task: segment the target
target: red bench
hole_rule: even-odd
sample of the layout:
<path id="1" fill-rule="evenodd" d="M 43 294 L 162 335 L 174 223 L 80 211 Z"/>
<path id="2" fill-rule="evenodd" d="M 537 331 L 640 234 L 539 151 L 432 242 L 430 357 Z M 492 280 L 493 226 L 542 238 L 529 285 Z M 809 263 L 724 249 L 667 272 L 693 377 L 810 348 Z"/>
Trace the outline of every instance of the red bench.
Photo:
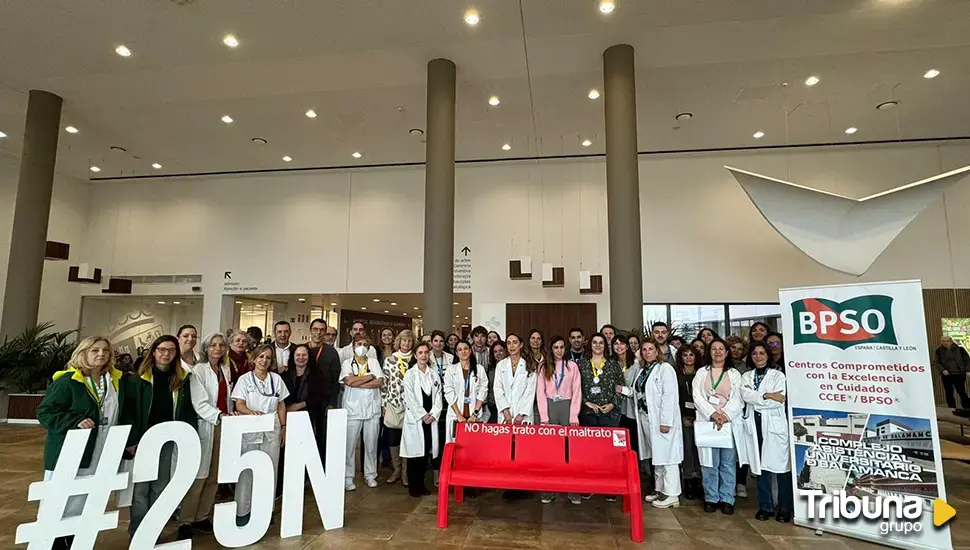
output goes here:
<path id="1" fill-rule="evenodd" d="M 569 493 L 619 495 L 623 496 L 623 511 L 630 514 L 632 541 L 643 542 L 642 506 L 637 456 L 629 448 L 629 432 L 623 428 L 567 427 L 545 425 L 518 426 L 474 423 L 459 424 L 455 442 L 447 444 L 443 450 L 438 493 L 438 528 L 447 528 L 449 491 L 453 487 L 456 504 L 463 502 L 463 487 L 469 487 Z"/>

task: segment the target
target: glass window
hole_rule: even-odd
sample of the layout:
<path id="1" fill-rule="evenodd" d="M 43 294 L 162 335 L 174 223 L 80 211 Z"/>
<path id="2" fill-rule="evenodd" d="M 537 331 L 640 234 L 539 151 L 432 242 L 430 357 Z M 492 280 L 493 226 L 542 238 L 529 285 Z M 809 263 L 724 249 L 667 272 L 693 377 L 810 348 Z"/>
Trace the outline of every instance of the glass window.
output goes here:
<path id="1" fill-rule="evenodd" d="M 729 305 L 730 330 L 730 334 L 747 337 L 750 326 L 756 322 L 761 322 L 765 323 L 770 327 L 772 331 L 778 331 L 780 324 L 780 304 L 741 304 L 741 305 Z"/>
<path id="2" fill-rule="evenodd" d="M 692 340 L 702 328 L 706 327 L 711 329 L 719 335 L 724 335 L 726 322 L 725 317 L 725 309 L 723 305 L 680 305 L 674 304 L 670 306 L 671 316 L 671 326 L 674 331 L 688 341 Z"/>
<path id="3" fill-rule="evenodd" d="M 667 316 L 667 305 L 657 305 L 645 304 L 643 307 L 643 325 L 648 328 L 651 327 L 654 322 L 662 322 L 669 323 L 669 320 Z"/>

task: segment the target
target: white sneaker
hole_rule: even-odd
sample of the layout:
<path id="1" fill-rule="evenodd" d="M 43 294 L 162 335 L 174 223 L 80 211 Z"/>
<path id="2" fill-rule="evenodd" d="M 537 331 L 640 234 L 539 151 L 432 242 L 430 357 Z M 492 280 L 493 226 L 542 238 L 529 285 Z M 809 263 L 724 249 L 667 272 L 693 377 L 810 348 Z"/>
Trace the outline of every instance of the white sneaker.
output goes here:
<path id="1" fill-rule="evenodd" d="M 555 497 L 551 495 L 545 495 L 540 498 L 541 503 L 546 504 L 552 503 Z"/>
<path id="2" fill-rule="evenodd" d="M 367 479 L 366 482 L 367 486 L 371 488 L 375 488 L 379 485 L 375 479 Z"/>
<path id="3" fill-rule="evenodd" d="M 568 498 L 571 504 L 576 505 L 580 505 L 582 501 L 580 496 L 569 496 Z"/>
<path id="4" fill-rule="evenodd" d="M 660 494 L 656 492 L 651 493 L 644 496 L 644 501 L 648 502 L 652 502 L 656 501 L 660 498 Z"/>
<path id="5" fill-rule="evenodd" d="M 352 481 L 349 481 L 345 482 L 345 490 L 348 491 L 352 491 L 356 490 L 356 487 Z"/>
<path id="6" fill-rule="evenodd" d="M 439 487 L 439 483 L 440 473 L 438 470 L 434 471 L 434 483 L 435 487 Z"/>
<path id="7" fill-rule="evenodd" d="M 652 502 L 652 506 L 658 508 L 664 508 L 679 507 L 679 497 L 675 496 L 666 496 L 662 499 L 657 499 Z"/>
<path id="8" fill-rule="evenodd" d="M 748 494 L 745 485 L 739 484 L 736 487 L 736 496 L 740 498 L 747 498 Z"/>

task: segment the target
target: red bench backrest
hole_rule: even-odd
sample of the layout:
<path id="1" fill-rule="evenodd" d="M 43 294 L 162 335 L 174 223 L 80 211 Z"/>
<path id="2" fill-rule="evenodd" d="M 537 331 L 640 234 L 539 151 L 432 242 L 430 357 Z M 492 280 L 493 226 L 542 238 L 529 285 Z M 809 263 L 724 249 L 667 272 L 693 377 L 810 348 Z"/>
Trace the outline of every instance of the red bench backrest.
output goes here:
<path id="1" fill-rule="evenodd" d="M 459 469 L 472 469 L 507 468 L 512 460 L 512 437 L 511 430 L 507 433 L 494 433 L 495 425 L 480 425 L 476 427 L 482 430 L 476 433 L 465 431 L 468 424 L 458 423 L 456 431 L 454 466 Z"/>
<path id="2" fill-rule="evenodd" d="M 515 434 L 514 439 L 514 463 L 516 468 L 532 470 L 547 470 L 553 468 L 562 468 L 566 463 L 566 438 L 555 434 L 544 435 L 534 434 Z"/>
<path id="3" fill-rule="evenodd" d="M 571 427 L 567 429 L 568 445 L 568 470 L 574 471 L 578 473 L 600 473 L 617 475 L 625 471 L 626 459 L 625 454 L 629 449 L 629 434 L 626 429 L 620 428 Z M 577 435 L 583 432 L 587 435 Z M 603 434 L 598 436 L 593 434 Z"/>

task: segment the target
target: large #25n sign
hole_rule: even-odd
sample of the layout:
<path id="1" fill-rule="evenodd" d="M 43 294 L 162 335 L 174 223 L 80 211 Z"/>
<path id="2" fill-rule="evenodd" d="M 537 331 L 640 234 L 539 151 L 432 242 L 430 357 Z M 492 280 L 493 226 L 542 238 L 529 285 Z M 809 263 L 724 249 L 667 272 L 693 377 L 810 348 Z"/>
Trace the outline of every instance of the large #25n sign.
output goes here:
<path id="1" fill-rule="evenodd" d="M 822 298 L 807 298 L 796 301 L 791 304 L 794 323 L 794 344 L 813 343 L 823 343 L 845 349 L 860 344 L 876 343 L 894 345 L 898 344 L 892 317 L 893 298 L 885 295 L 866 295 L 839 302 Z"/>

